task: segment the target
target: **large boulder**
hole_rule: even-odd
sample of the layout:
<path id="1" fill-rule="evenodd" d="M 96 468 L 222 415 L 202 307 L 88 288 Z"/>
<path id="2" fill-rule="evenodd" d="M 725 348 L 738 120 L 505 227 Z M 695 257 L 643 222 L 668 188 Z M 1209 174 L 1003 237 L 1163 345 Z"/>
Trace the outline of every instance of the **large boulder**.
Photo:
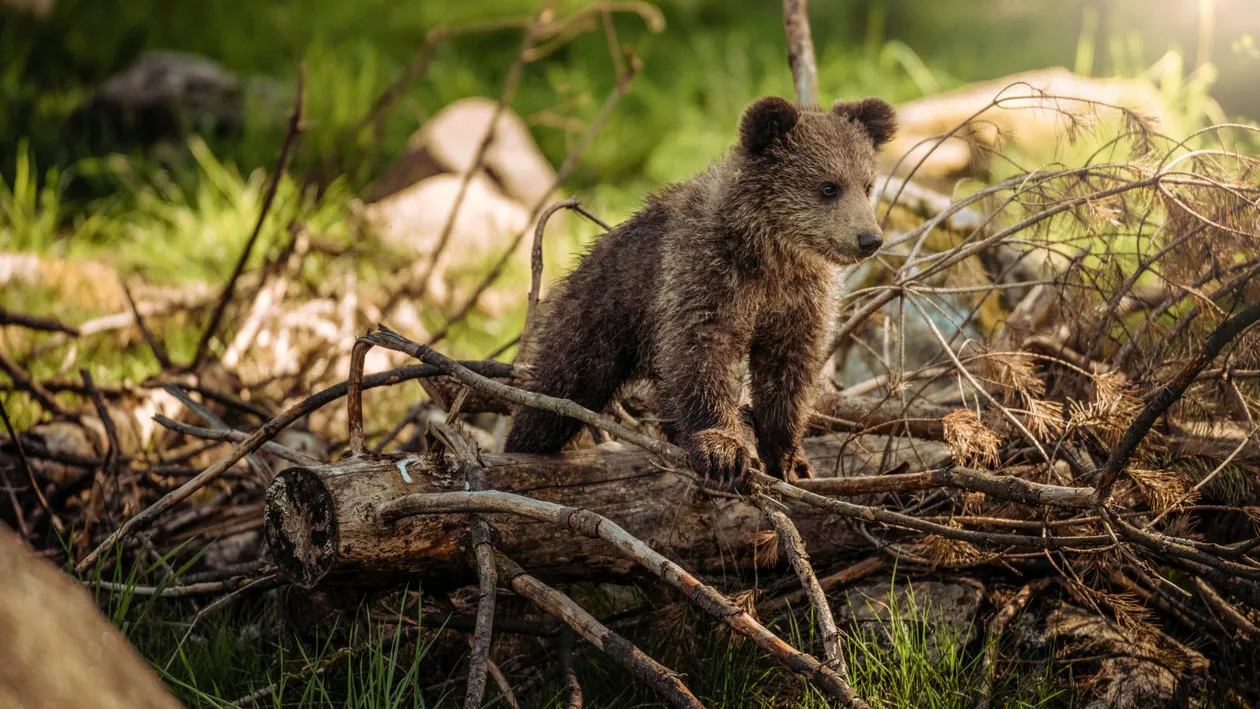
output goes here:
<path id="1" fill-rule="evenodd" d="M 903 173 L 925 159 L 917 176 L 943 178 L 964 174 L 975 164 L 984 164 L 987 150 L 1012 147 L 1034 153 L 1052 146 L 1082 125 L 1087 126 L 1099 118 L 1119 118 L 1119 111 L 1101 105 L 1122 106 L 1159 124 L 1169 122 L 1171 113 L 1154 85 L 1145 80 L 1118 78 L 1095 78 L 1078 75 L 1061 66 L 1024 72 L 966 85 L 957 89 L 898 105 L 899 134 L 882 154 L 890 164 L 909 154 L 897 170 Z M 972 125 L 938 146 L 931 138 L 946 134 L 981 110 L 985 112 Z M 1000 107 L 984 109 L 999 96 L 1003 99 Z"/>
<path id="2" fill-rule="evenodd" d="M 410 137 L 406 151 L 369 191 L 368 202 L 378 201 L 432 176 L 443 173 L 465 174 L 471 169 L 498 103 L 482 97 L 470 97 L 450 103 Z M 482 162 L 482 168 L 503 194 L 522 204 L 531 207 L 544 197 L 557 175 L 537 146 L 525 122 L 508 107 L 500 112 L 490 144 Z"/>

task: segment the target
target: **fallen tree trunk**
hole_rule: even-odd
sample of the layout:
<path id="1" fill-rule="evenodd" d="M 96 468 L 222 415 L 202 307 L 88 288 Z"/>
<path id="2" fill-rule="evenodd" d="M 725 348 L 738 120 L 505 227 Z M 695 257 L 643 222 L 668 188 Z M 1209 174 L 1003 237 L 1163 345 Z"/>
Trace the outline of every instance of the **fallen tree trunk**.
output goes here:
<path id="1" fill-rule="evenodd" d="M 456 472 L 454 463 L 435 457 L 367 454 L 324 466 L 291 468 L 281 473 L 269 487 L 264 513 L 265 534 L 274 560 L 286 578 L 307 588 L 322 583 L 368 585 L 423 573 L 428 578 L 462 583 L 469 579 L 466 514 L 414 516 L 390 525 L 379 520 L 378 507 L 408 494 L 465 490 L 464 477 Z M 609 517 L 652 548 L 687 563 L 700 573 L 735 572 L 756 562 L 758 534 L 771 528 L 759 510 L 746 499 L 699 490 L 689 474 L 674 471 L 654 455 L 614 443 L 557 456 L 484 454 L 486 488 L 522 494 L 531 498 L 586 509 Z M 499 535 L 495 546 L 539 577 L 557 579 L 615 578 L 637 573 L 636 565 L 601 541 L 557 531 L 553 525 L 501 514 L 485 515 Z M 870 436 L 827 436 L 806 440 L 806 451 L 820 474 L 871 475 L 905 461 L 917 469 L 934 464 L 949 454 L 941 443 Z M 787 503 L 794 522 L 810 544 L 809 554 L 817 560 L 866 543 L 824 510 Z"/>

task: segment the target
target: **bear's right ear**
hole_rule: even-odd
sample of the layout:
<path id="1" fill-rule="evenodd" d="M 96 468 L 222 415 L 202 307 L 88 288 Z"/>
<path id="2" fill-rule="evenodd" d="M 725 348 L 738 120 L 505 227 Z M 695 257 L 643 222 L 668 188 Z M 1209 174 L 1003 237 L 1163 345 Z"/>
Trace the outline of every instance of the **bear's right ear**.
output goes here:
<path id="1" fill-rule="evenodd" d="M 893 139 L 897 130 L 895 109 L 887 102 L 879 98 L 873 97 L 857 101 L 848 102 L 838 101 L 833 105 L 833 112 L 837 115 L 848 118 L 858 123 L 872 139 L 876 148 L 882 147 Z"/>
<path id="2" fill-rule="evenodd" d="M 748 154 L 753 155 L 761 153 L 773 144 L 784 137 L 798 123 L 799 111 L 793 104 L 782 98 L 774 96 L 767 96 L 759 99 L 747 108 L 741 120 L 740 129 L 741 142 L 744 149 Z"/>

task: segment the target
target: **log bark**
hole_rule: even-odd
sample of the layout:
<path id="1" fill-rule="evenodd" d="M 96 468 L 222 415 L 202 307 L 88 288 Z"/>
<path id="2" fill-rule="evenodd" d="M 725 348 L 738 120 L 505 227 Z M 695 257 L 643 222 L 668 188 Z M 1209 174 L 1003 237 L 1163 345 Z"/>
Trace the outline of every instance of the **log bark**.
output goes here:
<path id="1" fill-rule="evenodd" d="M 0 688 L 0 706 L 17 709 L 94 706 L 100 709 L 175 709 L 181 706 L 114 626 L 105 619 L 82 587 L 48 562 L 37 557 L 8 529 L 0 524 L 0 568 L 4 569 L 4 580 L 0 584 Z"/>
<path id="2" fill-rule="evenodd" d="M 381 522 L 377 510 L 381 504 L 415 493 L 464 491 L 466 486 L 453 461 L 421 456 L 367 454 L 323 466 L 290 468 L 279 474 L 269 489 L 264 512 L 265 531 L 271 555 L 285 577 L 301 586 L 382 584 L 421 574 L 427 579 L 463 583 L 469 581 L 466 515 L 439 514 L 410 517 L 392 525 Z M 615 443 L 556 456 L 485 454 L 486 488 L 522 494 L 540 500 L 586 509 L 609 517 L 650 546 L 704 574 L 752 569 L 756 535 L 769 527 L 761 512 L 749 501 L 699 490 L 689 476 L 671 471 L 658 457 Z M 635 564 L 600 541 L 557 531 L 554 525 L 494 513 L 486 518 L 500 535 L 495 546 L 541 578 L 561 580 L 623 577 L 640 573 Z M 806 451 L 820 474 L 864 475 L 907 461 L 918 469 L 949 455 L 941 443 L 870 436 L 825 436 L 806 440 Z M 809 555 L 820 560 L 866 544 L 829 514 L 813 507 L 789 505 L 789 510 L 803 537 L 810 540 Z M 891 444 L 891 454 L 884 459 L 885 444 Z"/>

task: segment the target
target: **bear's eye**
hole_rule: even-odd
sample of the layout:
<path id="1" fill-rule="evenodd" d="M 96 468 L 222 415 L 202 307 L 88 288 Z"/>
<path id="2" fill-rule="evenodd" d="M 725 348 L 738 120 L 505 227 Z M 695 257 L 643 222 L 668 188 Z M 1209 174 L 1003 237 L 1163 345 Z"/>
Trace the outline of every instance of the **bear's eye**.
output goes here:
<path id="1" fill-rule="evenodd" d="M 839 186 L 832 182 L 824 182 L 821 187 L 821 194 L 824 199 L 833 199 L 839 196 L 841 190 Z"/>

